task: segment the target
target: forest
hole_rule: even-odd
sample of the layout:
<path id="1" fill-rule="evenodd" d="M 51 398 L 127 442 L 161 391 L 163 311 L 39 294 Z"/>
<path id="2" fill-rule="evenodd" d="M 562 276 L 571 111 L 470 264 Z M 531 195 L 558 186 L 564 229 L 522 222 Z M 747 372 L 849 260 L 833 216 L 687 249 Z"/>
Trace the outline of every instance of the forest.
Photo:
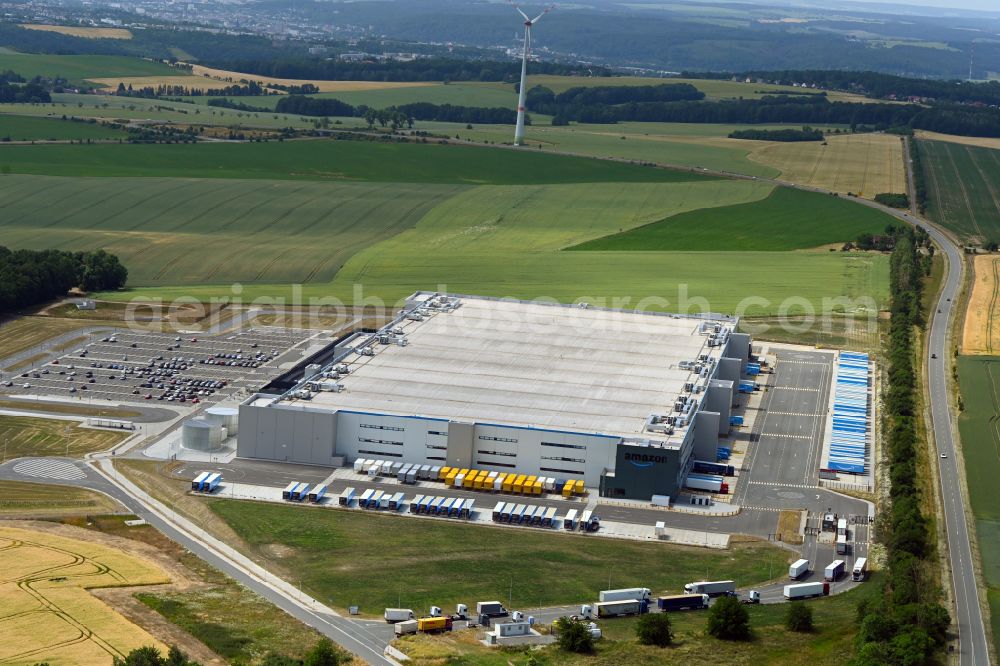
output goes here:
<path id="1" fill-rule="evenodd" d="M 65 295 L 71 288 L 78 288 L 88 291 L 115 290 L 123 287 L 127 280 L 128 273 L 117 257 L 102 250 L 91 252 L 69 252 L 57 250 L 12 250 L 0 245 L 0 313 L 10 313 L 22 308 L 40 304 Z"/>

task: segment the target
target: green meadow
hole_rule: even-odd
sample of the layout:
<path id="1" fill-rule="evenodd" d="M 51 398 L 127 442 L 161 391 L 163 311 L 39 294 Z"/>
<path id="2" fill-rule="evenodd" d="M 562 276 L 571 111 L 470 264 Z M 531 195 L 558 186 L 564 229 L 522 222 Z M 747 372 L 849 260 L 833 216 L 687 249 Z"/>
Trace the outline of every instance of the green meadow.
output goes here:
<path id="1" fill-rule="evenodd" d="M 959 382 L 964 409 L 959 418 L 959 425 L 969 496 L 974 517 L 984 578 L 986 582 L 994 640 L 1000 637 L 1000 508 L 996 501 L 996 480 L 1000 470 L 1000 433 L 996 427 L 1000 416 L 1000 357 L 962 356 L 958 358 Z"/>
<path id="2" fill-rule="evenodd" d="M 123 177 L 142 176 L 200 178 L 246 178 L 469 184 L 591 183 L 604 182 L 681 182 L 706 179 L 692 173 L 529 151 L 499 150 L 482 147 L 388 142 L 318 140 L 299 140 L 286 142 L 153 145 L 9 146 L 0 155 L 0 168 L 6 173 L 39 174 L 43 175 Z"/>
<path id="3" fill-rule="evenodd" d="M 50 78 L 60 77 L 79 85 L 86 84 L 85 79 L 121 76 L 178 76 L 186 73 L 159 62 L 126 56 L 25 54 L 15 53 L 0 53 L 0 70 L 12 70 L 27 78 L 38 76 Z"/>
<path id="4" fill-rule="evenodd" d="M 102 126 L 96 122 L 76 121 L 26 116 L 2 115 L 0 119 L 0 141 L 50 141 L 73 140 L 106 140 L 123 138 L 127 136 L 124 131 Z"/>
<path id="5" fill-rule="evenodd" d="M 930 215 L 936 221 L 952 230 L 960 237 L 971 242 L 982 242 L 1000 239 L 1000 150 L 938 141 L 920 140 L 921 162 L 924 171 Z"/>
<path id="6" fill-rule="evenodd" d="M 738 248 L 742 251 L 784 251 L 806 249 L 852 240 L 862 233 L 880 233 L 891 220 L 882 212 L 836 197 L 786 188 L 776 188 L 767 198 L 756 202 L 701 208 L 669 217 L 651 224 L 583 243 L 569 249 L 583 251 L 663 251 L 720 250 L 720 240 L 732 248 Z M 802 215 L 804 210 L 810 210 L 812 215 Z"/>

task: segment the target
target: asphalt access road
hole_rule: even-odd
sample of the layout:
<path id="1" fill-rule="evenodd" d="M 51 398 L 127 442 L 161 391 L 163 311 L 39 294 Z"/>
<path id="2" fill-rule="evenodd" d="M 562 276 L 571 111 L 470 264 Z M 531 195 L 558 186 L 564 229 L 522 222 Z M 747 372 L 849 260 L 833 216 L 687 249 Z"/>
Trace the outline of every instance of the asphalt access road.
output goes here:
<path id="1" fill-rule="evenodd" d="M 930 396 L 931 418 L 939 459 L 939 473 L 953 587 L 955 619 L 958 630 L 958 661 L 964 666 L 989 664 L 990 660 L 984 622 L 981 611 L 975 565 L 971 551 L 968 523 L 961 479 L 965 471 L 959 466 L 955 453 L 953 424 L 958 420 L 952 418 L 947 384 L 950 358 L 948 340 L 949 329 L 960 287 L 963 258 L 959 249 L 944 233 L 929 225 L 923 225 L 934 240 L 944 251 L 948 260 L 948 271 L 936 309 L 932 316 L 928 345 L 927 373 Z"/>
<path id="2" fill-rule="evenodd" d="M 76 403 L 69 403 L 62 401 L 51 401 L 22 398 L 7 395 L 2 398 L 12 402 L 17 401 L 19 406 L 6 406 L 2 409 L 17 411 L 48 413 L 59 415 L 79 416 L 79 418 L 105 418 L 111 420 L 121 420 L 136 423 L 158 423 L 171 420 L 180 415 L 175 411 L 159 407 L 149 407 L 123 404 L 115 405 L 92 405 L 86 402 Z M 138 416 L 123 418 L 112 416 L 103 417 L 96 414 L 90 415 L 75 415 L 60 411 L 60 407 L 73 406 L 93 407 L 95 411 L 104 408 L 126 411 L 139 412 Z"/>
<path id="3" fill-rule="evenodd" d="M 372 664 L 391 666 L 392 662 L 382 656 L 384 648 L 393 637 L 392 628 L 384 623 L 316 613 L 305 609 L 284 595 L 262 584 L 226 559 L 218 555 L 199 541 L 147 509 L 145 505 L 134 499 L 88 466 L 77 460 L 61 459 L 44 459 L 69 462 L 85 474 L 85 479 L 64 479 L 48 477 L 27 477 L 15 471 L 15 466 L 26 458 L 0 465 L 0 480 L 28 481 L 88 488 L 111 496 L 138 517 L 145 520 L 172 540 L 186 548 L 198 557 L 306 624 L 315 628 L 345 648 Z"/>

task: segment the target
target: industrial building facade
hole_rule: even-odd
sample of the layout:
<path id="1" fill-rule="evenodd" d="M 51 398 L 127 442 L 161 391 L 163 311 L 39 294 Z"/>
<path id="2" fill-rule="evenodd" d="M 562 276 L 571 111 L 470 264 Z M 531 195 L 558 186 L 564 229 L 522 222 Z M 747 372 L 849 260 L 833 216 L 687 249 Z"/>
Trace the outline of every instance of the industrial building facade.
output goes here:
<path id="1" fill-rule="evenodd" d="M 653 494 L 675 496 L 695 459 L 714 461 L 720 435 L 729 432 L 730 410 L 751 349 L 749 336 L 735 332 L 736 319 L 719 316 L 683 316 L 420 292 L 411 297 L 398 318 L 374 334 L 359 334 L 341 343 L 330 365 L 311 368 L 300 383 L 281 395 L 253 395 L 240 406 L 238 456 L 337 467 L 361 458 L 522 473 L 559 478 L 579 478 L 609 496 L 647 500 Z"/>

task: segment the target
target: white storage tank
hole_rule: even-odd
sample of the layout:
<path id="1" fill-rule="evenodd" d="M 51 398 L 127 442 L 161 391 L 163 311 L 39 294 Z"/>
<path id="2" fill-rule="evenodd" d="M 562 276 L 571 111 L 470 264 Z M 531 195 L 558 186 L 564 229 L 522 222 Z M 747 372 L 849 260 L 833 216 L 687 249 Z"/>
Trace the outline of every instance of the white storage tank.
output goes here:
<path id="1" fill-rule="evenodd" d="M 213 451 L 220 448 L 224 431 L 220 425 L 198 418 L 185 421 L 182 427 L 182 444 L 184 448 L 199 451 Z"/>
<path id="2" fill-rule="evenodd" d="M 235 408 L 215 406 L 205 410 L 205 420 L 210 423 L 218 425 L 225 428 L 227 437 L 235 436 L 237 433 L 237 427 L 239 410 Z"/>

